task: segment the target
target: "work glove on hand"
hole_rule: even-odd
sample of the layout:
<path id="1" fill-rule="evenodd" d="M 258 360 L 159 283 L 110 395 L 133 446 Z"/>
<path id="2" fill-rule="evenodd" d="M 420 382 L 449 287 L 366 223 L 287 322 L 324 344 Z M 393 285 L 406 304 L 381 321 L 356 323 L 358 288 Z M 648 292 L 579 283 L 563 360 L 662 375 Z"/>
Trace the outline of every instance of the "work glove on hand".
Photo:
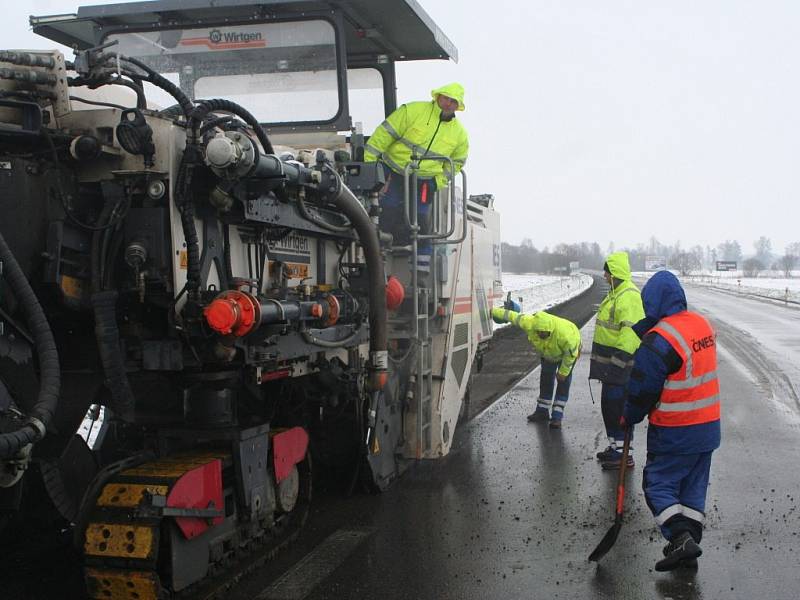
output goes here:
<path id="1" fill-rule="evenodd" d="M 504 302 L 504 309 L 510 310 L 518 313 L 521 312 L 521 305 L 514 301 L 509 299 Z"/>
<path id="2" fill-rule="evenodd" d="M 567 379 L 568 375 L 563 375 L 562 373 L 558 372 L 556 372 L 556 378 L 558 382 L 563 382 Z"/>
<path id="3" fill-rule="evenodd" d="M 629 425 L 623 414 L 619 420 L 619 424 L 620 428 L 624 430 L 628 428 L 630 426 Z"/>
<path id="4" fill-rule="evenodd" d="M 504 324 L 508 322 L 505 317 L 506 309 L 502 308 L 492 308 L 491 314 L 493 321 L 498 324 Z"/>

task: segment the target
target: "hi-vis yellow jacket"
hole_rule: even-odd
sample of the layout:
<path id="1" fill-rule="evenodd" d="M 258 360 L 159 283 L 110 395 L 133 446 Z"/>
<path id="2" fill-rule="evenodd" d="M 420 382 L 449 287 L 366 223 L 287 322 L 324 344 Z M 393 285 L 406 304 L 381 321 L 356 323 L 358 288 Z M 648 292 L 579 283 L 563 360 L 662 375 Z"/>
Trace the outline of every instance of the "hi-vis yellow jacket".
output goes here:
<path id="1" fill-rule="evenodd" d="M 612 288 L 599 306 L 595 326 L 590 367 L 590 379 L 598 379 L 605 383 L 624 385 L 628 379 L 633 366 L 633 354 L 639 346 L 640 340 L 631 327 L 645 317 L 640 291 L 632 282 L 628 256 L 626 252 L 617 252 L 609 255 L 606 262 L 612 276 L 623 281 L 617 286 Z"/>
<path id="2" fill-rule="evenodd" d="M 425 178 L 435 178 L 438 190 L 445 187 L 448 181 L 445 169 L 449 169 L 448 161 L 432 160 L 419 160 L 425 157 L 450 157 L 454 162 L 457 174 L 466 162 L 468 151 L 468 134 L 457 117 L 447 121 L 440 120 L 441 110 L 437 103 L 437 97 L 441 94 L 459 101 L 459 111 L 464 111 L 464 89 L 460 84 L 452 83 L 431 91 L 433 100 L 429 102 L 414 102 L 402 105 L 389 116 L 373 133 L 365 147 L 365 161 L 372 162 L 379 160 L 389 166 L 394 172 L 401 174 L 413 157 L 420 161 L 419 176 Z"/>
<path id="3" fill-rule="evenodd" d="M 575 324 L 567 320 L 542 311 L 532 314 L 524 314 L 501 308 L 494 308 L 491 315 L 499 320 L 513 323 L 525 331 L 531 344 L 546 362 L 561 362 L 558 372 L 564 376 L 569 375 L 580 353 L 581 343 L 580 333 Z M 548 336 L 544 338 L 539 337 L 539 332 L 548 332 Z"/>

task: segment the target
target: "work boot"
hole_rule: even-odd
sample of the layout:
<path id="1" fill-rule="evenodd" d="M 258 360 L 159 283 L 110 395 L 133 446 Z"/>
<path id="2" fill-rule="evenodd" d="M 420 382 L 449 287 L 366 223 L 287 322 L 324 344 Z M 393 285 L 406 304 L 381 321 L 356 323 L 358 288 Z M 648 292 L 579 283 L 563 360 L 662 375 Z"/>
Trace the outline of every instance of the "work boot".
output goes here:
<path id="1" fill-rule="evenodd" d="M 695 569 L 699 568 L 697 558 L 691 558 L 683 561 L 679 568 Z M 672 547 L 672 543 L 668 543 L 663 547 L 662 552 L 665 557 L 669 554 Z"/>
<path id="2" fill-rule="evenodd" d="M 528 415 L 527 420 L 530 422 L 546 422 L 550 420 L 549 410 L 537 408 L 534 413 Z"/>
<path id="3" fill-rule="evenodd" d="M 620 463 L 622 456 L 622 452 L 614 450 L 612 456 L 605 460 L 601 460 L 601 467 L 605 470 L 618 470 L 620 467 Z M 627 468 L 631 468 L 635 466 L 634 460 L 631 454 L 627 454 Z"/>
<path id="4" fill-rule="evenodd" d="M 613 447 L 609 445 L 606 449 L 596 453 L 596 458 L 601 461 L 605 461 L 613 459 L 615 455 L 616 451 Z"/>
<path id="5" fill-rule="evenodd" d="M 556 429 L 560 430 L 562 427 L 563 413 L 557 412 L 553 412 L 551 418 L 549 422 L 549 427 L 552 429 Z"/>
<path id="6" fill-rule="evenodd" d="M 689 532 L 684 532 L 677 535 L 663 550 L 665 558 L 657 562 L 655 566 L 655 570 L 660 572 L 669 571 L 683 567 L 693 568 L 697 566 L 697 558 L 702 555 L 702 549 L 694 540 Z"/>

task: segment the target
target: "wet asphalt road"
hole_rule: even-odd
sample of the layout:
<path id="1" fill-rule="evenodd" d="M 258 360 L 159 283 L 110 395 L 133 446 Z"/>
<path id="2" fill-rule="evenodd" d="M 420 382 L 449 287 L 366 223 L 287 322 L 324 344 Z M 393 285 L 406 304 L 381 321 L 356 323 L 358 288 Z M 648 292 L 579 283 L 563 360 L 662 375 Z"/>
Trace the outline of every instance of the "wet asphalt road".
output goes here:
<path id="1" fill-rule="evenodd" d="M 585 355 L 578 363 L 562 432 L 527 423 L 538 387 L 538 369 L 457 433 L 450 456 L 438 461 L 420 463 L 387 492 L 378 496 L 360 495 L 347 499 L 330 493 L 320 499 L 300 539 L 291 549 L 230 592 L 230 599 L 357 599 L 583 598 L 750 599 L 756 596 L 788 600 L 800 596 L 800 533 L 798 451 L 800 419 L 779 400 L 775 377 L 758 370 L 767 360 L 767 350 L 720 315 L 709 314 L 720 333 L 720 373 L 723 396 L 723 445 L 715 454 L 708 497 L 707 524 L 698 572 L 657 573 L 652 570 L 664 544 L 647 508 L 640 487 L 645 454 L 643 426 L 638 427 L 633 451 L 637 464 L 628 480 L 625 523 L 615 546 L 597 566 L 586 558 L 612 524 L 616 473 L 602 472 L 593 454 L 605 446 L 599 406 L 590 400 L 587 381 L 588 361 Z M 590 347 L 592 324 L 583 329 L 584 347 Z M 704 310 L 702 298 L 689 298 L 696 309 Z M 761 303 L 743 299 L 756 311 L 765 309 Z"/>

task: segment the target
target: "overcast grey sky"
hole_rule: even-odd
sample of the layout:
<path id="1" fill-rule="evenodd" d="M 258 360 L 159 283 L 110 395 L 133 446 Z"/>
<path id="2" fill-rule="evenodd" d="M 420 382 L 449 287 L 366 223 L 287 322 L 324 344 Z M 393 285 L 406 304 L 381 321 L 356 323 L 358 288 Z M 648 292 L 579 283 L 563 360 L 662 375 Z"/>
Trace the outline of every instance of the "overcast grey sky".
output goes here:
<path id="1" fill-rule="evenodd" d="M 468 165 L 471 193 L 493 192 L 503 216 L 503 240 L 514 243 L 529 236 L 539 248 L 563 242 L 598 241 L 604 249 L 611 240 L 618 247 L 647 241 L 652 234 L 665 243 L 714 245 L 726 239 L 738 239 L 746 253 L 752 252 L 752 242 L 763 234 L 771 239 L 776 253 L 800 238 L 800 170 L 797 166 L 800 142 L 800 2 L 789 0 L 604 0 L 492 0 L 418 0 L 459 49 L 459 63 L 432 62 L 399 67 L 399 101 L 427 99 L 432 88 L 455 79 L 465 84 L 467 111 L 461 116 L 470 133 L 471 150 Z M 44 47 L 50 45 L 27 30 L 28 15 L 73 12 L 80 3 L 67 0 L 34 1 L 4 4 L 6 47 Z"/>

